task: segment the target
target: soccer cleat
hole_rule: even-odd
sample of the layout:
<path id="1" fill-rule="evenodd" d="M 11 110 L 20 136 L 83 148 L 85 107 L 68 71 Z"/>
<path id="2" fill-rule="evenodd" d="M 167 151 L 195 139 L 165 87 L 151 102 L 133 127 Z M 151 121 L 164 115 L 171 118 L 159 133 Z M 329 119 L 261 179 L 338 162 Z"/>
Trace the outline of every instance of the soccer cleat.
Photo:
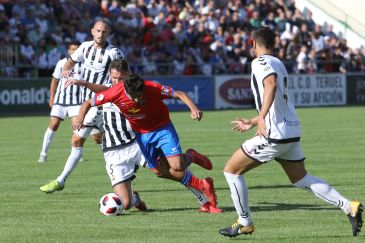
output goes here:
<path id="1" fill-rule="evenodd" d="M 192 162 L 208 170 L 211 170 L 213 166 L 210 160 L 205 156 L 201 154 L 195 150 L 190 148 L 190 149 L 187 150 L 185 154 L 188 156 L 191 161 Z"/>
<path id="2" fill-rule="evenodd" d="M 40 154 L 40 156 L 38 160 L 39 163 L 42 163 L 47 162 L 47 154 Z"/>
<path id="3" fill-rule="evenodd" d="M 353 236 L 357 236 L 360 233 L 363 222 L 362 218 L 363 206 L 359 201 L 351 201 L 350 204 L 351 210 L 349 214 L 347 215 L 352 226 L 353 234 Z"/>
<path id="4" fill-rule="evenodd" d="M 203 184 L 202 190 L 204 194 L 208 197 L 212 206 L 216 207 L 217 203 L 217 197 L 215 193 L 214 184 L 213 179 L 209 177 L 202 180 Z"/>
<path id="5" fill-rule="evenodd" d="M 136 208 L 140 211 L 147 211 L 147 207 L 144 201 L 142 201 L 140 197 L 138 192 L 134 191 L 133 193 L 138 199 L 138 204 L 134 207 Z"/>
<path id="6" fill-rule="evenodd" d="M 40 186 L 40 190 L 46 193 L 52 193 L 56 191 L 60 191 L 64 189 L 64 185 L 60 183 L 56 180 L 53 180 L 51 181 L 47 184 L 41 187 Z"/>
<path id="7" fill-rule="evenodd" d="M 219 208 L 214 206 L 209 202 L 206 203 L 202 205 L 201 206 L 199 210 L 199 212 L 209 213 L 213 213 L 218 214 L 222 212 L 222 209 Z"/>
<path id="8" fill-rule="evenodd" d="M 255 228 L 253 224 L 246 226 L 241 225 L 238 221 L 237 222 L 233 224 L 233 225 L 219 230 L 219 233 L 224 236 L 233 237 L 235 237 L 242 234 L 246 235 L 247 234 L 252 234 L 255 230 Z"/>

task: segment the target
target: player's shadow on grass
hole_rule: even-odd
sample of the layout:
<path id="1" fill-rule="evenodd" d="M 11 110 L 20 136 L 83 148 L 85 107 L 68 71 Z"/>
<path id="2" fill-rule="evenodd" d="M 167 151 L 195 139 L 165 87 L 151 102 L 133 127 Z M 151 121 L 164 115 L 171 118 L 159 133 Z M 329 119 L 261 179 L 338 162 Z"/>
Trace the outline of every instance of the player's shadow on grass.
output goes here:
<path id="1" fill-rule="evenodd" d="M 290 204 L 284 203 L 261 202 L 259 202 L 257 203 L 251 207 L 250 207 L 252 212 L 257 212 L 264 211 L 262 212 L 279 211 L 302 210 L 317 211 L 330 210 L 338 210 L 338 208 L 327 206 L 322 206 L 311 204 L 302 204 L 294 203 Z M 234 207 L 222 207 L 222 209 L 226 212 L 236 211 Z"/>
<path id="2" fill-rule="evenodd" d="M 191 211 L 197 211 L 198 207 L 186 207 L 182 208 L 157 208 L 149 209 L 145 212 L 149 213 L 158 212 L 160 213 L 161 212 L 174 212 Z"/>

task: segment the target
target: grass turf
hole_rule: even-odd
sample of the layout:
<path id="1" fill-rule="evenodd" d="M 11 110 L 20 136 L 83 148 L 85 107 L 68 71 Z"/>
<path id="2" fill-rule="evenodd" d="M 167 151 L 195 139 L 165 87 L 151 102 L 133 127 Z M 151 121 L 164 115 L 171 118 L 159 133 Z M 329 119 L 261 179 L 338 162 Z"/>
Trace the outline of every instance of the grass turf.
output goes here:
<path id="1" fill-rule="evenodd" d="M 142 213 L 133 209 L 118 217 L 104 217 L 98 211 L 98 202 L 100 197 L 111 190 L 110 183 L 104 168 L 104 161 L 100 148 L 90 140 L 85 145 L 84 156 L 86 161 L 81 162 L 69 178 L 63 191 L 45 195 L 39 190 L 40 186 L 57 177 L 62 170 L 70 150 L 70 123 L 67 119 L 61 126 L 55 137 L 50 149 L 47 163 L 37 163 L 44 132 L 48 123 L 48 117 L 31 117 L 1 118 L 2 137 L 0 141 L 0 242 L 221 242 L 230 240 L 218 234 L 218 230 L 233 223 L 237 218 L 230 196 L 229 189 L 222 172 L 225 162 L 244 140 L 250 138 L 254 134 L 254 129 L 247 133 L 239 133 L 231 131 L 230 121 L 237 116 L 249 117 L 255 115 L 254 110 L 234 110 L 230 111 L 213 111 L 205 112 L 202 122 L 193 122 L 187 112 L 172 113 L 171 117 L 179 134 L 183 150 L 192 147 L 209 156 L 214 165 L 213 171 L 206 171 L 195 165 L 191 166 L 192 171 L 199 177 L 213 176 L 220 206 L 224 209 L 224 213 L 217 215 L 197 213 L 198 204 L 191 193 L 178 183 L 157 178 L 147 169 L 140 169 L 133 183 L 134 189 L 139 191 L 141 196 L 149 208 L 148 212 Z M 246 174 L 245 178 L 249 188 L 249 199 L 257 229 L 251 236 L 240 236 L 235 239 L 256 242 L 365 242 L 365 233 L 354 238 L 347 218 L 342 211 L 316 198 L 309 192 L 293 188 L 281 168 L 275 161 L 264 165 Z M 302 147 L 306 157 L 306 168 L 313 174 L 320 177 L 328 182 L 347 198 L 365 201 L 364 189 L 365 173 L 364 107 L 338 107 L 336 108 L 309 108 L 297 110 L 303 126 Z"/>

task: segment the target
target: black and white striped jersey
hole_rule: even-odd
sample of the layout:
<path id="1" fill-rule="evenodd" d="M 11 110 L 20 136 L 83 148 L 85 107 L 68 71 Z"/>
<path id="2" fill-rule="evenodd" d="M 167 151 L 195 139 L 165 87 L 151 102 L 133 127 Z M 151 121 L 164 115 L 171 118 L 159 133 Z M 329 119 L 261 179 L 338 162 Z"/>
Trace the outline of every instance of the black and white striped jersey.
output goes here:
<path id="1" fill-rule="evenodd" d="M 62 76 L 62 72 L 64 65 L 67 60 L 66 58 L 65 58 L 58 61 L 52 75 L 54 78 L 58 80 L 58 83 L 54 99 L 54 104 L 60 105 L 63 106 L 71 106 L 80 105 L 81 103 L 80 96 L 81 98 L 81 92 L 84 88 L 74 85 L 72 85 L 68 86 L 65 90 L 65 80 Z M 81 63 L 77 63 L 72 70 L 71 76 L 70 79 L 74 79 L 78 80 L 82 79 L 83 75 L 83 68 Z"/>
<path id="2" fill-rule="evenodd" d="M 103 152 L 107 151 L 119 149 L 125 145 L 135 141 L 136 136 L 131 127 L 128 121 L 120 112 L 118 107 L 111 103 L 107 103 L 103 105 L 103 120 L 104 134 L 102 144 Z"/>
<path id="3" fill-rule="evenodd" d="M 288 92 L 288 73 L 283 63 L 276 57 L 269 55 L 263 55 L 253 60 L 252 64 L 251 85 L 255 100 L 257 112 L 260 112 L 263 100 L 264 90 L 264 80 L 271 75 L 276 75 L 276 90 L 274 100 L 265 118 L 265 122 L 268 132 L 269 137 L 272 141 L 276 140 L 277 141 L 282 140 L 282 142 L 287 141 L 292 141 L 292 138 L 299 138 L 301 135 L 301 129 L 299 120 L 296 113 L 294 104 Z"/>
<path id="4" fill-rule="evenodd" d="M 110 82 L 108 73 L 108 69 L 111 61 L 115 59 L 124 59 L 123 53 L 117 48 L 112 45 L 107 43 L 104 48 L 94 48 L 94 41 L 87 41 L 82 43 L 79 47 L 70 57 L 73 61 L 79 63 L 79 62 L 83 63 L 84 73 L 83 80 L 86 80 L 87 82 L 105 85 Z M 85 88 L 80 101 L 84 101 L 94 97 L 95 93 L 89 89 Z"/>

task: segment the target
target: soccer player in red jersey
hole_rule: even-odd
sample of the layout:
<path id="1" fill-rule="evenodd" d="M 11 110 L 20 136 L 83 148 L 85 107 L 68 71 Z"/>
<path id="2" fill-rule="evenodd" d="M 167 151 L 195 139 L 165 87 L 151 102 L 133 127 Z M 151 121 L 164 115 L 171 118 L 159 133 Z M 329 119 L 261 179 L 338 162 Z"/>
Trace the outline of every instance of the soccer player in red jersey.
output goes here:
<path id="1" fill-rule="evenodd" d="M 192 119 L 200 121 L 203 114 L 185 92 L 176 90 L 172 88 L 152 81 L 144 80 L 136 74 L 128 74 L 124 82 L 119 83 L 107 90 L 96 94 L 95 98 L 84 102 L 80 110 L 79 116 L 73 124 L 73 129 L 79 129 L 83 127 L 83 120 L 85 115 L 90 108 L 94 106 L 98 106 L 110 102 L 115 104 L 129 121 L 136 134 L 138 143 L 147 161 L 150 168 L 157 171 L 165 178 L 180 182 L 192 190 L 198 190 L 203 192 L 210 200 L 212 207 L 216 208 L 216 196 L 212 178 L 199 179 L 192 174 L 187 168 L 192 161 L 196 162 L 198 160 L 202 163 L 210 164 L 209 160 L 192 149 L 188 149 L 185 155 L 182 152 L 177 133 L 170 119 L 168 109 L 163 100 L 172 98 L 179 99 L 189 107 Z"/>

